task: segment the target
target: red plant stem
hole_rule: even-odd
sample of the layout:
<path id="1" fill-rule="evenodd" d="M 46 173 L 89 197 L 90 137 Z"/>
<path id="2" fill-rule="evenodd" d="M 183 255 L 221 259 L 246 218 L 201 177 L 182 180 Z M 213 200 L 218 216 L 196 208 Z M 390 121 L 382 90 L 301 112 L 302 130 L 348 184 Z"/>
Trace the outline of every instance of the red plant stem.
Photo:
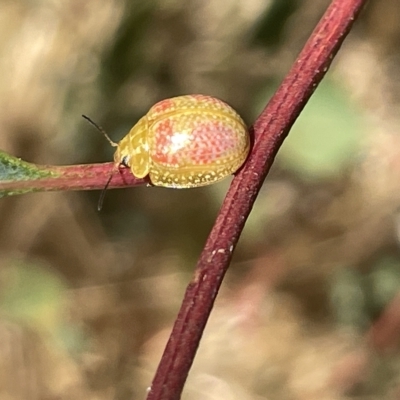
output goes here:
<path id="1" fill-rule="evenodd" d="M 106 183 L 114 166 L 114 162 L 109 163 L 63 166 L 43 166 L 38 168 L 46 171 L 50 171 L 55 175 L 53 176 L 27 180 L 22 180 L 4 181 L 0 182 L 0 191 L 18 191 L 22 193 L 29 191 L 48 191 L 71 190 L 103 190 Z M 147 179 L 139 179 L 134 177 L 129 168 L 120 167 L 118 171 L 114 172 L 109 188 L 121 188 L 129 186 L 137 186 L 150 183 Z"/>
<path id="2" fill-rule="evenodd" d="M 328 69 L 332 60 L 366 0 L 333 0 L 286 77 L 275 94 L 253 126 L 255 141 L 252 151 L 244 167 L 233 180 L 216 221 L 198 261 L 193 279 L 188 286 L 178 315 L 147 397 L 148 400 L 174 400 L 179 399 L 202 335 L 221 283 L 244 225 L 266 176 L 283 141 L 299 114 Z"/>

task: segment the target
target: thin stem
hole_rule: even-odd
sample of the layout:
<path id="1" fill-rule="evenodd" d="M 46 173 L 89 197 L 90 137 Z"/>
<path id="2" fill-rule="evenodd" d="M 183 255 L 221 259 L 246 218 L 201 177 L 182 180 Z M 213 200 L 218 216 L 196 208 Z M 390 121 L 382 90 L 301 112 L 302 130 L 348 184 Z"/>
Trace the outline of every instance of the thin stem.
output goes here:
<path id="1" fill-rule="evenodd" d="M 188 285 L 182 305 L 147 397 L 148 400 L 176 400 L 180 398 L 183 388 L 216 296 L 242 230 L 266 176 L 282 143 L 299 114 L 328 69 L 334 57 L 366 0 L 333 0 L 288 74 L 271 100 L 253 126 L 255 144 L 245 166 L 233 180 L 217 219 L 200 256 L 193 279 Z"/>
<path id="2" fill-rule="evenodd" d="M 115 163 L 90 164 L 65 166 L 34 166 L 52 173 L 50 176 L 36 179 L 23 180 L 0 181 L 0 191 L 24 193 L 32 191 L 49 191 L 72 190 L 103 190 L 112 170 L 115 168 Z M 139 179 L 134 177 L 129 168 L 119 168 L 118 172 L 114 173 L 112 181 L 109 185 L 109 188 L 119 188 L 144 185 L 149 183 L 148 179 Z"/>

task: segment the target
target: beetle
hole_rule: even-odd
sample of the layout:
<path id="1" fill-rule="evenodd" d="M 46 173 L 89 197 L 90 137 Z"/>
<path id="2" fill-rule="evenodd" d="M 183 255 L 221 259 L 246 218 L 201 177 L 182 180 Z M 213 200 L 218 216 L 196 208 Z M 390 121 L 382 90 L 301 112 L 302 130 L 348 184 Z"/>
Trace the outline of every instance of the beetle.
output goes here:
<path id="1" fill-rule="evenodd" d="M 142 117 L 119 143 L 114 143 L 100 127 L 93 123 L 88 117 L 83 116 L 104 133 L 111 144 L 117 148 L 114 157 L 116 169 L 122 166 L 129 167 L 133 175 L 139 179 L 148 176 L 152 185 L 173 188 L 192 188 L 211 184 L 219 181 L 235 172 L 242 166 L 248 155 L 250 147 L 250 138 L 248 130 L 243 120 L 233 108 L 221 100 L 207 95 L 195 94 L 175 97 L 158 102 L 150 108 L 146 115 Z M 107 187 L 112 178 L 112 173 L 109 180 Z"/>

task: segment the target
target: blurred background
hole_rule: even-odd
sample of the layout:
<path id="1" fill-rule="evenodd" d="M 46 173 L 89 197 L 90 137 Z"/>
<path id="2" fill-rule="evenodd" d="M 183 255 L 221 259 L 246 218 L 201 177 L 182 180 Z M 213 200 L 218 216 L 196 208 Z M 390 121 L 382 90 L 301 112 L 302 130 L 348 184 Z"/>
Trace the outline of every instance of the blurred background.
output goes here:
<path id="1" fill-rule="evenodd" d="M 400 334 L 400 113 L 400 11 L 398 0 L 377 0 L 369 4 L 333 63 L 331 70 L 306 107 L 283 146 L 248 221 L 208 325 L 184 392 L 183 399 L 400 399 L 400 359 L 398 341 Z M 197 259 L 229 185 L 229 180 L 209 187 L 187 190 L 140 188 L 107 191 L 103 211 L 96 211 L 99 192 L 39 193 L 0 199 L 0 400 L 39 399 L 144 399 Z M 181 94 L 202 93 L 223 98 L 251 125 L 283 78 L 330 1 L 324 0 L 131 1 L 125 0 L 0 0 L 0 149 L 31 162 L 42 164 L 68 164 L 112 161 L 113 151 L 106 140 L 80 117 L 87 113 L 118 142 L 156 101 Z"/>

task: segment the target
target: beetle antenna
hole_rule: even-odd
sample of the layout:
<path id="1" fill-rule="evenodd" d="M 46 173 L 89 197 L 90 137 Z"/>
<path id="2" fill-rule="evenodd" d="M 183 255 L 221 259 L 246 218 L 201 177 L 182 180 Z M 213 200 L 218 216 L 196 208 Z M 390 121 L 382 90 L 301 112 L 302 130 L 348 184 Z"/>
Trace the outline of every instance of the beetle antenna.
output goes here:
<path id="1" fill-rule="evenodd" d="M 118 144 L 112 140 L 102 127 L 95 123 L 92 119 L 85 115 L 83 115 L 81 116 L 85 119 L 98 130 L 98 131 L 102 133 L 111 145 L 111 146 L 116 147 L 118 146 Z"/>
<path id="2" fill-rule="evenodd" d="M 97 207 L 98 211 L 101 211 L 103 204 L 106 192 L 109 186 L 112 179 L 113 175 L 115 171 L 114 168 L 113 168 L 109 177 L 101 193 L 98 201 L 98 205 Z"/>

